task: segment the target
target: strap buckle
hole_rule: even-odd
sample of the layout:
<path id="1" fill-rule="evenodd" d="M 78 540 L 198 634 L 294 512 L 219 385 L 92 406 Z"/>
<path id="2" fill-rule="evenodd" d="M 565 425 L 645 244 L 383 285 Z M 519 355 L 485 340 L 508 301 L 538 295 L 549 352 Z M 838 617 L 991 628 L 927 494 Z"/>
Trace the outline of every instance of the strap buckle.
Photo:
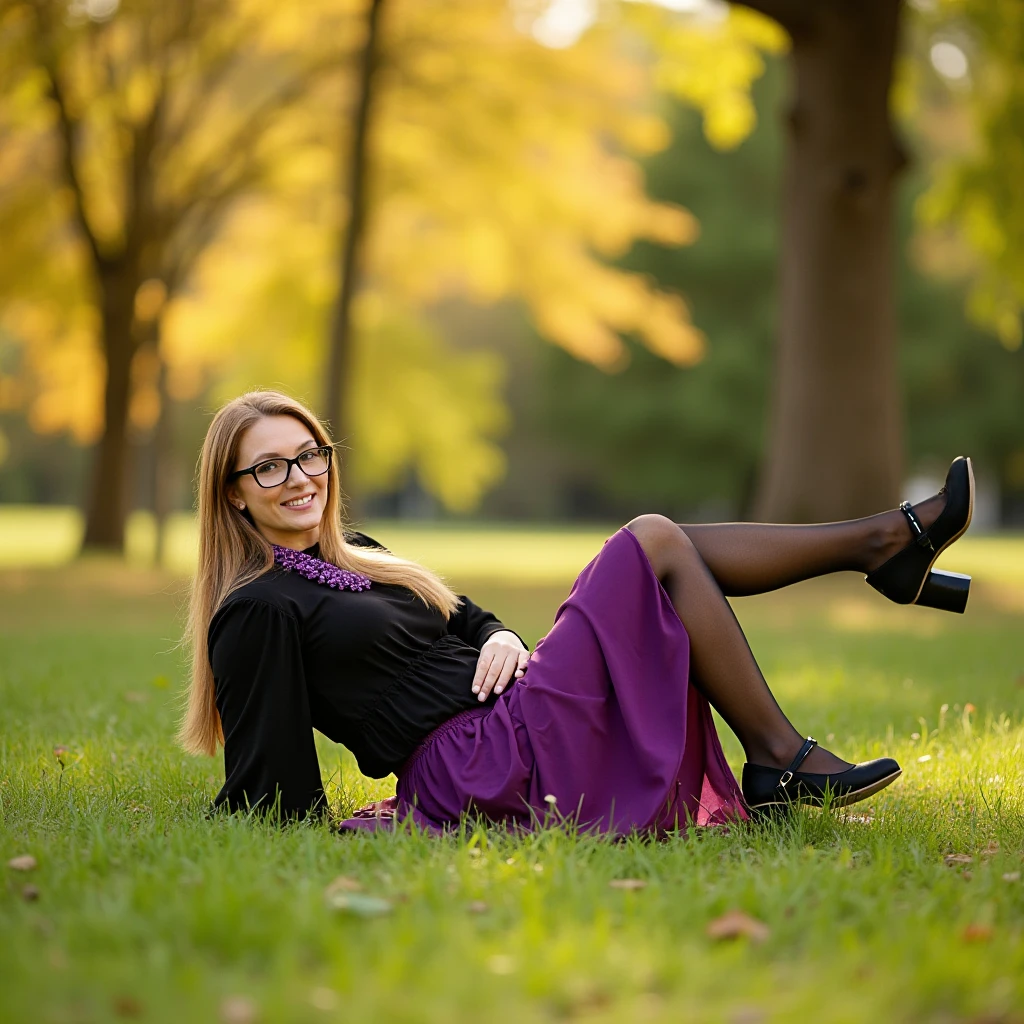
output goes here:
<path id="1" fill-rule="evenodd" d="M 785 790 L 788 783 L 792 781 L 795 773 L 809 754 L 817 745 L 817 741 L 812 737 L 807 737 L 797 754 L 790 765 L 781 775 L 777 787 L 778 790 Z"/>

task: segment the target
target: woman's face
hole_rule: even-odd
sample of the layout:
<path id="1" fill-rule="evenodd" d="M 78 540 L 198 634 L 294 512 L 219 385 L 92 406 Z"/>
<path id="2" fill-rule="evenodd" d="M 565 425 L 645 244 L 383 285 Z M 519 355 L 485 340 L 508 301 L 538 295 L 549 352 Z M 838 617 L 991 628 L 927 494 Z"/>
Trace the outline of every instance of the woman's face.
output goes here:
<path id="1" fill-rule="evenodd" d="M 326 506 L 329 474 L 309 477 L 297 464 L 291 466 L 286 481 L 271 487 L 261 487 L 251 473 L 240 477 L 229 486 L 228 499 L 240 510 L 248 509 L 259 532 L 273 544 L 299 550 L 312 546 L 319 540 L 319 526 Z M 318 444 L 309 429 L 299 420 L 287 415 L 264 416 L 242 433 L 234 470 L 242 470 L 273 459 L 294 459 L 306 450 L 316 448 Z"/>

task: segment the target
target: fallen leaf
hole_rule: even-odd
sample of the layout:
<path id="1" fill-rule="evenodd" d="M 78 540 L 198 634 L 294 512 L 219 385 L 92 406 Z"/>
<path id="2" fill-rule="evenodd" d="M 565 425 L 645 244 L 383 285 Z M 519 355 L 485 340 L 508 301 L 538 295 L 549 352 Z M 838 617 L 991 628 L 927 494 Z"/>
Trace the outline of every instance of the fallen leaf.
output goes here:
<path id="1" fill-rule="evenodd" d="M 768 938 L 770 934 L 770 930 L 766 924 L 754 918 L 740 910 L 735 909 L 727 912 L 707 925 L 706 934 L 714 940 L 721 940 L 745 937 L 754 942 L 760 943 Z"/>
<path id="2" fill-rule="evenodd" d="M 384 915 L 390 913 L 393 905 L 387 900 L 381 898 L 358 893 L 344 892 L 338 892 L 328 897 L 327 902 L 330 908 L 337 911 L 349 913 L 363 917 L 372 917 Z"/>
<path id="3" fill-rule="evenodd" d="M 973 863 L 973 857 L 965 854 L 951 854 L 944 857 L 944 863 L 948 866 L 952 866 Z"/>
<path id="4" fill-rule="evenodd" d="M 969 881 L 973 879 L 973 872 L 970 870 L 964 870 L 960 876 L 964 881 Z"/>
<path id="5" fill-rule="evenodd" d="M 325 889 L 325 896 L 330 897 L 337 893 L 353 893 L 363 891 L 363 885 L 357 880 L 348 876 L 341 875 L 332 880 Z"/>
<path id="6" fill-rule="evenodd" d="M 476 900 L 469 903 L 466 908 L 469 913 L 479 914 L 487 913 L 490 909 L 488 903 L 478 900 Z"/>
<path id="7" fill-rule="evenodd" d="M 1021 876 L 1021 872 L 1017 871 L 1004 873 L 1002 876 L 1002 880 L 1006 882 L 1016 882 L 1020 880 Z"/>
<path id="8" fill-rule="evenodd" d="M 39 899 L 40 891 L 35 885 L 27 884 L 22 887 L 21 892 L 22 899 L 28 902 L 33 902 Z"/>
<path id="9" fill-rule="evenodd" d="M 962 940 L 967 943 L 974 943 L 987 942 L 992 938 L 993 930 L 991 926 L 983 924 L 971 924 L 966 926 L 961 934 Z"/>
<path id="10" fill-rule="evenodd" d="M 257 1018 L 257 1008 L 254 1002 L 245 996 L 231 996 L 224 999 L 220 1005 L 220 1016 L 224 1024 L 253 1024 Z"/>
<path id="11" fill-rule="evenodd" d="M 7 867 L 14 870 L 23 871 L 30 871 L 36 869 L 38 865 L 37 859 L 30 855 L 21 855 L 8 860 Z"/>
<path id="12" fill-rule="evenodd" d="M 998 842 L 993 840 L 989 842 L 985 849 L 981 851 L 981 856 L 984 858 L 990 857 L 999 852 L 1000 847 Z"/>
<path id="13" fill-rule="evenodd" d="M 610 888 L 629 891 L 634 891 L 646 888 L 648 884 L 645 880 L 632 878 L 625 878 L 621 879 L 612 879 L 608 884 Z"/>
<path id="14" fill-rule="evenodd" d="M 113 1008 L 116 1015 L 124 1017 L 136 1017 L 141 1015 L 143 1008 L 139 1000 L 131 996 L 120 996 L 115 999 Z"/>
<path id="15" fill-rule="evenodd" d="M 969 702 L 964 705 L 964 714 L 970 714 L 976 711 L 976 706 Z"/>

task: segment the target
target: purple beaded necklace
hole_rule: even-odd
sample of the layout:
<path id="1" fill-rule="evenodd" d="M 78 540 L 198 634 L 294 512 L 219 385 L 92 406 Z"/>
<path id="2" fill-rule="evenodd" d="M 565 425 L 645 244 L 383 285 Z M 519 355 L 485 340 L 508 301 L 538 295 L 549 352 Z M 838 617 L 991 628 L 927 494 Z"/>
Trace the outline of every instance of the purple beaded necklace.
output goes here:
<path id="1" fill-rule="evenodd" d="M 311 555 L 285 547 L 274 545 L 273 549 L 275 562 L 287 571 L 293 571 L 313 582 L 341 590 L 361 591 L 371 589 L 371 580 L 364 575 L 341 569 L 333 564 Z"/>

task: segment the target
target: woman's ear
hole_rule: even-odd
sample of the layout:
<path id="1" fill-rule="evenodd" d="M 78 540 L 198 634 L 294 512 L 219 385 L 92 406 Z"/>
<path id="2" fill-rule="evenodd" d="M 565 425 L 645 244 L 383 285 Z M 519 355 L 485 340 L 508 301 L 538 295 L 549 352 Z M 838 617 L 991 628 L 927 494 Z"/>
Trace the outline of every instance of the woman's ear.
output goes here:
<path id="1" fill-rule="evenodd" d="M 240 493 L 236 485 L 232 484 L 228 489 L 227 494 L 229 502 L 239 511 L 244 511 L 246 507 L 245 502 Z"/>

